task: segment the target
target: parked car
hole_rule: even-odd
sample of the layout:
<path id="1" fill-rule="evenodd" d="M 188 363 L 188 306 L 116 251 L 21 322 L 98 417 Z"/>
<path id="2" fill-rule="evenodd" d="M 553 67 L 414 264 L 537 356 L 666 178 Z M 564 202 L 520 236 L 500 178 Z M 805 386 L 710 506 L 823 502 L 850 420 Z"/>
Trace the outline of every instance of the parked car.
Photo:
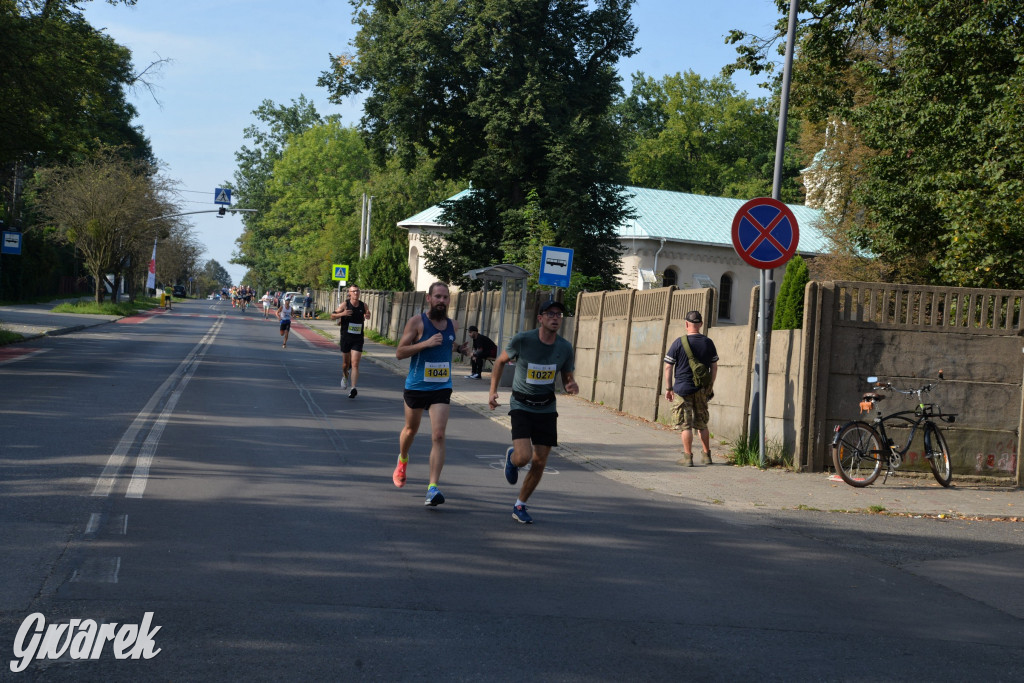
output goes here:
<path id="1" fill-rule="evenodd" d="M 177 298 L 187 298 L 187 293 L 185 287 L 181 285 L 173 285 L 173 296 Z"/>
<path id="2" fill-rule="evenodd" d="M 281 299 L 291 298 L 291 306 L 295 316 L 301 318 L 304 312 L 304 304 L 305 294 L 297 291 L 287 291 Z"/>

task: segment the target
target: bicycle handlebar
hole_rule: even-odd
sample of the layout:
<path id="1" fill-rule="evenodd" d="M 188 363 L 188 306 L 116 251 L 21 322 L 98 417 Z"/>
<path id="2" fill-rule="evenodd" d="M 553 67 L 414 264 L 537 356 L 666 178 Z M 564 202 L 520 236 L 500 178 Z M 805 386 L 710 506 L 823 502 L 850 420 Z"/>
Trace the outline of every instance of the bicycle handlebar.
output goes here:
<path id="1" fill-rule="evenodd" d="M 937 382 L 933 382 L 925 385 L 917 389 L 901 389 L 892 385 L 890 382 L 879 382 L 877 377 L 868 377 L 868 382 L 872 384 L 873 388 L 877 389 L 881 389 L 898 393 L 905 395 L 917 395 L 919 399 L 922 393 L 930 392 Z M 938 379 L 943 381 L 943 370 L 938 370 Z"/>

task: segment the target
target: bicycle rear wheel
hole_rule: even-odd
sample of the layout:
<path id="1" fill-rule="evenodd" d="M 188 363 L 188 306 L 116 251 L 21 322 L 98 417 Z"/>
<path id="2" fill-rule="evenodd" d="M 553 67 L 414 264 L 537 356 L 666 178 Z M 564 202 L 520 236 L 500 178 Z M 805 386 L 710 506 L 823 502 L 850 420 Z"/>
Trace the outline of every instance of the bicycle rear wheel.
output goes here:
<path id="1" fill-rule="evenodd" d="M 951 463 L 948 449 L 945 439 L 937 425 L 929 422 L 925 425 L 924 436 L 925 450 L 929 465 L 936 480 L 944 487 L 948 487 L 951 482 Z"/>
<path id="2" fill-rule="evenodd" d="M 873 483 L 879 475 L 883 460 L 887 455 L 882 446 L 882 440 L 877 431 L 867 423 L 856 421 L 847 424 L 839 431 L 833 443 L 833 460 L 836 471 L 847 484 L 856 487 L 866 487 Z"/>

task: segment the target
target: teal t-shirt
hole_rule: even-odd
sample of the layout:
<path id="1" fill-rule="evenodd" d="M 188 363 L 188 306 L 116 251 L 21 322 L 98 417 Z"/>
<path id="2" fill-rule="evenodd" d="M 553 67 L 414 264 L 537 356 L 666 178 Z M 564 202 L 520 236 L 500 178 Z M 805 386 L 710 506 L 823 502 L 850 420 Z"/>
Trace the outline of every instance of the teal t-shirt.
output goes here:
<path id="1" fill-rule="evenodd" d="M 574 353 L 571 342 L 557 336 L 553 344 L 545 344 L 540 340 L 538 329 L 517 334 L 508 343 L 506 351 L 510 359 L 515 362 L 515 373 L 512 385 L 513 391 L 529 395 L 542 396 L 554 392 L 556 378 L 561 372 L 574 372 Z M 529 406 L 519 401 L 513 396 L 510 400 L 510 410 L 519 409 L 537 413 L 551 413 L 557 410 L 554 402 L 542 407 Z"/>

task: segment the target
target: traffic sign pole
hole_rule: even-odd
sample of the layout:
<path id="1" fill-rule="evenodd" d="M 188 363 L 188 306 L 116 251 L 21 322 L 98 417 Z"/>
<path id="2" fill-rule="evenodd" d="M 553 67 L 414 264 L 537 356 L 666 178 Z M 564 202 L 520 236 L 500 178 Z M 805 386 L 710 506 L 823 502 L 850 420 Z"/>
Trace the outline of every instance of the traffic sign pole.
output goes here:
<path id="1" fill-rule="evenodd" d="M 760 278 L 757 334 L 756 343 L 757 354 L 752 381 L 752 391 L 748 429 L 748 438 L 754 432 L 758 433 L 760 465 L 764 467 L 765 455 L 765 402 L 771 327 L 771 305 L 774 299 L 774 282 L 770 270 L 786 263 L 796 251 L 799 239 L 799 228 L 795 217 L 790 208 L 775 198 L 756 198 L 743 204 L 734 217 L 732 228 L 733 247 L 744 262 L 761 270 Z"/>

